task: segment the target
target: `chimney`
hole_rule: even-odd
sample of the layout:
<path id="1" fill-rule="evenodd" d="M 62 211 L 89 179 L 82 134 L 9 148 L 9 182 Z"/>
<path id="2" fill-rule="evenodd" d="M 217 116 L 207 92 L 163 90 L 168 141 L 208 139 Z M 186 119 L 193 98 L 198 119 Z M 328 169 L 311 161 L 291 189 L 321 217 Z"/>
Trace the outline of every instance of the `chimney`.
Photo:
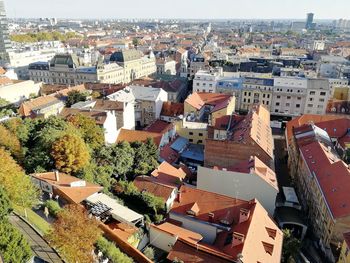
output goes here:
<path id="1" fill-rule="evenodd" d="M 180 204 L 181 202 L 181 191 L 180 190 L 178 191 L 177 200 Z"/>
<path id="2" fill-rule="evenodd" d="M 55 175 L 55 179 L 58 183 L 59 181 L 59 171 L 57 170 L 54 171 Z"/>
<path id="3" fill-rule="evenodd" d="M 208 214 L 209 218 L 209 222 L 213 223 L 214 221 L 214 213 L 211 212 Z"/>
<path id="4" fill-rule="evenodd" d="M 246 222 L 249 218 L 250 214 L 250 210 L 249 210 L 242 208 L 240 209 L 239 222 L 240 223 Z"/>
<path id="5" fill-rule="evenodd" d="M 234 232 L 233 233 L 232 247 L 238 246 L 242 244 L 243 244 L 245 237 L 246 236 L 240 233 Z"/>

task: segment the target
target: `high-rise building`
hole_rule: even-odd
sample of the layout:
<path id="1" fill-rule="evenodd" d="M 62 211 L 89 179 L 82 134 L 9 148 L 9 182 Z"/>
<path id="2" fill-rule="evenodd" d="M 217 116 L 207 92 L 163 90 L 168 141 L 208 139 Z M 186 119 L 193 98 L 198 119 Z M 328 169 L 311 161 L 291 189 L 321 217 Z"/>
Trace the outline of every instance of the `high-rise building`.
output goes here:
<path id="1" fill-rule="evenodd" d="M 3 0 L 0 0 L 0 63 L 9 62 L 9 57 L 7 52 L 12 48 L 11 42 L 9 38 L 8 25 L 7 19 L 6 16 L 5 8 Z"/>
<path id="2" fill-rule="evenodd" d="M 312 28 L 313 21 L 314 15 L 313 13 L 308 13 L 307 16 L 306 25 L 306 29 L 308 29 Z"/>

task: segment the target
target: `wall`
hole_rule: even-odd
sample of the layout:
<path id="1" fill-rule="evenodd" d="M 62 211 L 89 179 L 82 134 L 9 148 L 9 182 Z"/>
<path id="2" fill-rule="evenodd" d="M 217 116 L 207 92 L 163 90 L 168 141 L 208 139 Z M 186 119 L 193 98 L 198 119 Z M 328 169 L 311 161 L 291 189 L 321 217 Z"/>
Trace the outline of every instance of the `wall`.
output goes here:
<path id="1" fill-rule="evenodd" d="M 176 242 L 177 240 L 177 236 L 174 236 L 170 234 L 160 230 L 151 225 L 149 235 L 150 233 L 150 244 L 167 252 L 171 252 L 170 251 Z"/>
<path id="2" fill-rule="evenodd" d="M 250 140 L 245 143 L 239 143 L 232 141 L 221 141 L 217 140 L 207 139 L 205 143 L 205 147 L 204 154 L 205 158 L 204 162 L 207 167 L 219 166 L 224 167 L 229 167 L 233 166 L 241 161 L 245 161 L 249 159 L 253 152 L 261 161 L 263 161 L 267 166 L 271 167 L 273 166 L 272 159 L 269 155 L 256 144 Z"/>
<path id="3" fill-rule="evenodd" d="M 0 98 L 2 98 L 12 103 L 18 104 L 25 100 L 29 99 L 30 94 L 38 95 L 40 90 L 41 83 L 35 84 L 34 81 L 29 80 L 27 81 L 23 81 L 16 83 L 0 87 Z"/>
<path id="4" fill-rule="evenodd" d="M 200 221 L 190 217 L 191 216 L 186 216 L 182 215 L 171 212 L 169 214 L 169 218 L 182 222 L 182 227 L 184 228 L 200 234 L 204 237 L 202 241 L 209 244 L 213 244 L 216 238 L 216 236 L 217 228 L 214 226 L 206 222 Z"/>
<path id="5" fill-rule="evenodd" d="M 105 136 L 105 143 L 112 144 L 113 144 L 116 142 L 117 136 L 117 121 L 116 117 L 113 113 L 107 112 L 107 117 L 103 125 Z"/>
<path id="6" fill-rule="evenodd" d="M 273 187 L 260 177 L 254 173 L 252 174 L 243 173 L 228 171 L 219 170 L 198 166 L 197 179 L 197 188 L 200 189 L 225 195 L 235 198 L 246 200 L 257 198 L 270 215 L 273 215 L 275 207 L 275 201 L 278 190 Z"/>

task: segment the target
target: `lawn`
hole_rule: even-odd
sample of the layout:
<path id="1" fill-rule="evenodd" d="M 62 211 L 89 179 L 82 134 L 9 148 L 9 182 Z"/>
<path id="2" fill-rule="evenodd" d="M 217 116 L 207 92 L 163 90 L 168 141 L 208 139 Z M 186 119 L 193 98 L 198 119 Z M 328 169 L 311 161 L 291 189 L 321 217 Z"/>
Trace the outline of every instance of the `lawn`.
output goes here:
<path id="1" fill-rule="evenodd" d="M 32 210 L 27 208 L 26 210 L 27 216 L 26 218 L 25 213 L 25 212 L 23 208 L 22 207 L 14 206 L 14 212 L 26 219 L 33 227 L 43 235 L 47 234 L 49 231 L 51 227 L 49 223 Z"/>

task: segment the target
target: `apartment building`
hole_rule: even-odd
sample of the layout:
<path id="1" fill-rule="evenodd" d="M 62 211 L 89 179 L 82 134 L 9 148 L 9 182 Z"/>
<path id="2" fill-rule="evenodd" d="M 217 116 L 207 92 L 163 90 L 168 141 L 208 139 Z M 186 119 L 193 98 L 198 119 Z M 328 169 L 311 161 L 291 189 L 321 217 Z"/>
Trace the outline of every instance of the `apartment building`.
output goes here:
<path id="1" fill-rule="evenodd" d="M 199 70 L 195 75 L 193 81 L 193 92 L 199 92 L 216 93 L 216 88 L 217 82 L 219 78 L 222 73 L 222 67 L 221 70 Z"/>
<path id="2" fill-rule="evenodd" d="M 279 191 L 275 172 L 265 164 L 256 156 L 251 156 L 248 160 L 243 161 L 232 167 L 218 167 L 210 168 L 199 166 L 197 173 L 197 188 L 200 189 L 240 199 L 247 200 L 254 198 L 258 199 L 264 208 L 268 211 L 270 215 L 274 215 L 275 203 L 277 194 Z"/>
<path id="3" fill-rule="evenodd" d="M 320 128 L 312 124 L 307 124 L 299 127 L 295 127 L 293 131 L 293 140 L 288 150 L 289 156 L 289 165 L 302 205 L 308 216 L 308 222 L 313 231 L 319 239 L 325 250 L 329 248 L 331 243 L 336 245 L 343 240 L 343 233 L 349 229 L 350 225 L 350 194 L 348 190 L 350 186 L 350 171 L 349 167 L 345 162 L 341 160 L 327 131 L 338 131 L 334 123 L 327 127 Z"/>
<path id="4" fill-rule="evenodd" d="M 157 119 L 159 119 L 162 108 L 164 102 L 168 101 L 168 94 L 163 89 L 159 88 L 148 87 L 132 85 L 133 86 L 128 86 L 122 90 L 116 92 L 108 96 L 109 100 L 118 101 L 132 102 L 134 105 L 136 126 L 140 127 L 140 126 L 144 127 L 152 123 Z"/>
<path id="5" fill-rule="evenodd" d="M 261 103 L 259 104 L 265 105 L 268 110 L 270 111 L 272 103 L 272 97 L 274 85 L 274 79 L 264 78 L 256 78 L 246 77 L 243 81 L 243 89 L 242 93 L 240 106 L 240 110 L 247 111 L 251 108 L 252 105 Z"/>
<path id="6" fill-rule="evenodd" d="M 167 259 L 171 261 L 178 260 L 185 262 L 193 262 L 194 259 L 199 262 L 218 262 L 222 263 L 235 262 L 263 262 L 276 263 L 281 261 L 282 245 L 283 234 L 262 206 L 258 200 L 254 199 L 247 201 L 197 189 L 191 187 L 183 186 L 178 190 L 178 195 L 169 214 L 169 221 L 157 226 L 152 225 L 150 232 L 150 240 L 151 244 L 162 249 L 168 253 Z M 173 222 L 179 222 L 175 226 Z"/>
<path id="7" fill-rule="evenodd" d="M 307 88 L 308 80 L 304 78 L 274 78 L 274 85 L 271 109 L 271 113 L 276 115 L 297 116 L 303 114 L 305 106 L 307 93 Z"/>
<path id="8" fill-rule="evenodd" d="M 161 58 L 156 60 L 156 65 L 157 69 L 156 73 L 162 75 L 176 75 L 176 61 L 164 58 Z"/>
<path id="9" fill-rule="evenodd" d="M 215 125 L 208 128 L 208 138 L 205 143 L 206 147 L 204 152 L 205 158 L 204 162 L 206 167 L 212 167 L 216 166 L 223 167 L 231 167 L 249 159 L 252 153 L 256 156 L 270 168 L 274 168 L 274 145 L 272 135 L 272 131 L 270 127 L 270 113 L 263 105 L 255 105 L 245 117 L 232 115 L 230 116 L 223 116 Z"/>
<path id="10" fill-rule="evenodd" d="M 330 82 L 326 79 L 308 79 L 307 82 L 307 92 L 304 114 L 319 114 L 321 115 L 326 113 L 327 104 L 329 99 L 330 99 L 331 93 L 329 83 Z"/>

